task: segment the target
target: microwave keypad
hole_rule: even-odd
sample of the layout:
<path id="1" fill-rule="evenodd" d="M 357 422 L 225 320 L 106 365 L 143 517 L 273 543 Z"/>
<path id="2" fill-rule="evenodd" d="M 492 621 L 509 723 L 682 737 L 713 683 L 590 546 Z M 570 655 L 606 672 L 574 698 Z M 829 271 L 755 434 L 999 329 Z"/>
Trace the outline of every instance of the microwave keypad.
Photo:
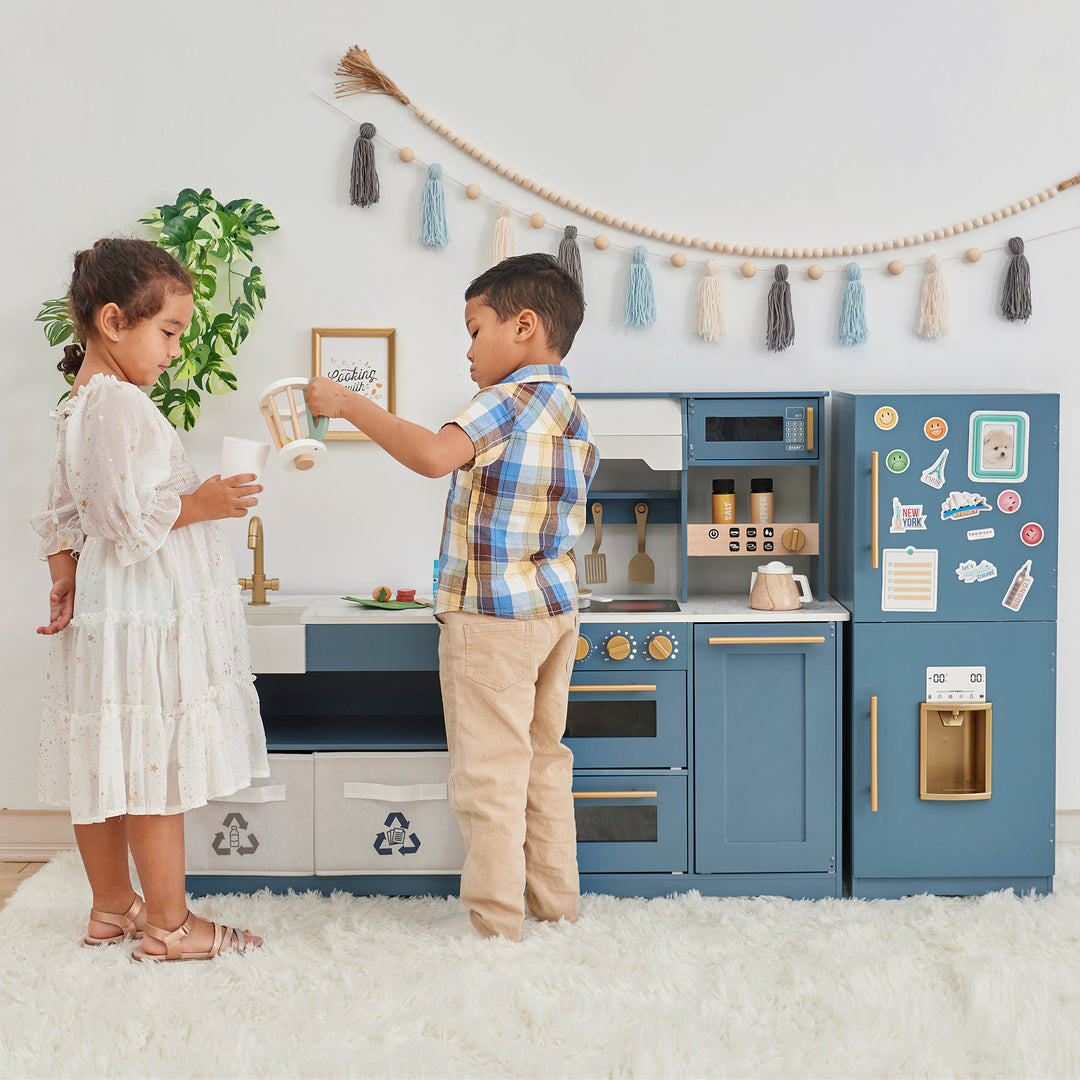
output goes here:
<path id="1" fill-rule="evenodd" d="M 789 407 L 785 409 L 784 428 L 784 437 L 786 450 L 805 450 L 806 444 L 806 410 L 802 407 Z"/>

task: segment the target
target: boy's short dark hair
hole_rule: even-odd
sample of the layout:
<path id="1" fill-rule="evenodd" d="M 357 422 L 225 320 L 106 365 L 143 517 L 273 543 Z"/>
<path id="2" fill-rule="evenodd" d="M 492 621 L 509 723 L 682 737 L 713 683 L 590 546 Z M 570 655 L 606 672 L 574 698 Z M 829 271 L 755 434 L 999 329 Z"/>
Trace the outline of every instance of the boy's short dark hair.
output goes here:
<path id="1" fill-rule="evenodd" d="M 573 276 L 559 265 L 555 257 L 546 253 L 534 253 L 506 258 L 473 280 L 465 291 L 465 300 L 480 299 L 493 310 L 501 322 L 507 321 L 525 309 L 531 309 L 539 315 L 543 323 L 548 345 L 564 357 L 569 352 L 584 316 L 584 300 L 582 290 Z"/>

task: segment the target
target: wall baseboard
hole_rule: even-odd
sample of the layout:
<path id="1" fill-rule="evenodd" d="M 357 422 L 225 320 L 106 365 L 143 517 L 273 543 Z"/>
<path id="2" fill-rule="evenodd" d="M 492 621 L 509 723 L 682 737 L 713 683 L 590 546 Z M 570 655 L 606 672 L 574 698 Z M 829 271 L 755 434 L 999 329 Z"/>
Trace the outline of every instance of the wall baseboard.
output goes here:
<path id="1" fill-rule="evenodd" d="M 0 810 L 0 861 L 47 861 L 60 851 L 72 849 L 76 846 L 68 812 L 59 810 Z M 1080 845 L 1080 810 L 1058 810 L 1056 814 L 1056 837 L 1059 844 Z"/>

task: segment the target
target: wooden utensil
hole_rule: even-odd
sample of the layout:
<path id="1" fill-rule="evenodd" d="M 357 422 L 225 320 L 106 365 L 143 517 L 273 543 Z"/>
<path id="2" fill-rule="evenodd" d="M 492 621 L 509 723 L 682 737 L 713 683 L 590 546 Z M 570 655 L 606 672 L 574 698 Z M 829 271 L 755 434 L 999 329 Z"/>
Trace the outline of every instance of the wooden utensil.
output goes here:
<path id="1" fill-rule="evenodd" d="M 591 553 L 585 555 L 583 562 L 584 576 L 587 584 L 595 584 L 607 582 L 606 565 L 606 556 L 599 552 L 602 539 L 602 508 L 600 502 L 595 502 L 591 506 L 595 536 L 595 540 Z"/>
<path id="2" fill-rule="evenodd" d="M 640 502 L 635 505 L 635 515 L 637 520 L 638 538 L 638 552 L 631 558 L 628 569 L 628 581 L 632 583 L 654 583 L 654 567 L 653 560 L 645 552 L 645 534 L 648 509 L 647 504 Z"/>

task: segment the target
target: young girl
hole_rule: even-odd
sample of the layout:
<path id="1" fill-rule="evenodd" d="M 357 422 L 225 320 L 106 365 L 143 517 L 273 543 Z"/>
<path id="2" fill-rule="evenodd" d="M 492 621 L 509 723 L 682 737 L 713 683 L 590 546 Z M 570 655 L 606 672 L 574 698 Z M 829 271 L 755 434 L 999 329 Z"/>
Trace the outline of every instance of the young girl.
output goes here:
<path id="1" fill-rule="evenodd" d="M 183 811 L 237 791 L 269 773 L 259 707 L 251 673 L 245 623 L 232 557 L 216 519 L 245 516 L 261 490 L 250 474 L 198 482 L 175 432 L 144 392 L 180 354 L 179 339 L 193 315 L 192 280 L 174 257 L 142 239 L 105 239 L 76 255 L 68 302 L 80 344 L 68 346 L 59 369 L 76 375 L 69 398 L 52 414 L 57 426 L 51 481 L 44 508 L 31 520 L 51 569 L 50 621 L 37 632 L 55 635 L 47 677 L 40 746 L 39 795 L 44 802 L 68 806 L 94 899 L 85 944 L 100 945 L 141 937 L 133 955 L 139 960 L 210 960 L 224 951 L 246 951 L 261 944 L 261 938 L 195 917 L 186 907 Z M 145 895 L 145 903 L 133 890 L 128 869 L 129 848 Z"/>

